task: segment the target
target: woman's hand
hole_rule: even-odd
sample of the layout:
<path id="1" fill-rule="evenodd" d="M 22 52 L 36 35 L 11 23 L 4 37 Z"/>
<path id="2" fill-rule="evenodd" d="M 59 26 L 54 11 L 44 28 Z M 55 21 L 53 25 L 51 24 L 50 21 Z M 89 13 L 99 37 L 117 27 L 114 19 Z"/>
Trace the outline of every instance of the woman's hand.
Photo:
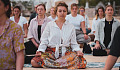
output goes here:
<path id="1" fill-rule="evenodd" d="M 88 28 L 88 30 L 91 30 L 91 28 Z"/>
<path id="2" fill-rule="evenodd" d="M 99 43 L 96 43 L 95 47 L 93 48 L 96 49 L 101 49 L 101 47 Z"/>
<path id="3" fill-rule="evenodd" d="M 83 53 L 81 51 L 77 51 L 77 56 L 83 56 Z"/>
<path id="4" fill-rule="evenodd" d="M 110 52 L 110 49 L 105 49 L 107 53 L 108 56 Z"/>
<path id="5" fill-rule="evenodd" d="M 24 38 L 27 38 L 27 35 L 24 35 Z"/>
<path id="6" fill-rule="evenodd" d="M 35 43 L 35 45 L 38 49 L 39 45 L 39 44 Z"/>
<path id="7" fill-rule="evenodd" d="M 36 39 L 32 38 L 30 39 L 37 48 L 39 47 L 39 44 L 34 40 Z"/>
<path id="8" fill-rule="evenodd" d="M 41 56 L 41 51 L 36 51 L 35 57 L 36 55 L 37 57 Z"/>
<path id="9" fill-rule="evenodd" d="M 88 35 L 84 34 L 85 41 L 86 40 L 88 39 Z"/>

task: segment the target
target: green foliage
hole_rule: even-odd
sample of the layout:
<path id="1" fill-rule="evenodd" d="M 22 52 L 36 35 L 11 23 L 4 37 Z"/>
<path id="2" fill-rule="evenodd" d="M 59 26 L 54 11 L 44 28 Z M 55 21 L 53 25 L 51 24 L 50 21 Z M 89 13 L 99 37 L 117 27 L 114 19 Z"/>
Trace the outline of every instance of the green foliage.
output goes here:
<path id="1" fill-rule="evenodd" d="M 78 0 L 79 2 L 78 6 L 85 6 L 86 2 L 87 1 L 89 2 L 89 6 L 96 6 L 100 1 L 105 5 L 107 5 L 109 1 L 110 1 L 111 5 L 113 5 L 113 1 L 115 1 L 115 5 L 118 6 L 120 6 L 120 0 L 82 0 Z"/>
<path id="2" fill-rule="evenodd" d="M 13 1 L 12 2 L 13 7 L 17 4 L 15 3 L 17 2 Z"/>

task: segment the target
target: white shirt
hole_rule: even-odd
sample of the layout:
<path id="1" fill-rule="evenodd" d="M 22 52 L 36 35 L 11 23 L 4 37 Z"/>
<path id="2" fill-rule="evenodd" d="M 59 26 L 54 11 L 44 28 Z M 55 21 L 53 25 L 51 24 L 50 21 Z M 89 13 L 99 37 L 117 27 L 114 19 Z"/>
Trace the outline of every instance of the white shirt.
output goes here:
<path id="1" fill-rule="evenodd" d="M 24 31 L 23 27 L 24 26 L 22 25 L 27 23 L 27 19 L 24 17 L 20 16 L 19 22 L 18 23 L 22 28 L 23 32 Z M 11 19 L 11 20 L 15 22 L 14 16 L 13 16 L 9 18 Z"/>
<path id="2" fill-rule="evenodd" d="M 54 48 L 55 47 L 56 48 L 55 53 L 55 57 L 58 58 L 59 56 L 59 47 L 62 47 L 62 56 L 64 56 L 66 51 L 66 48 L 64 47 L 68 47 L 71 46 L 73 52 L 74 51 L 79 51 L 80 50 L 79 46 L 76 41 L 76 35 L 74 27 L 72 24 L 68 23 L 68 21 L 64 21 L 66 22 L 63 24 L 61 31 L 60 29 L 55 22 L 56 21 L 52 21 L 50 22 L 46 25 L 45 30 L 44 30 L 42 35 L 41 38 L 41 42 L 37 51 L 40 51 L 45 52 L 46 48 L 49 47 Z M 61 45 L 61 38 L 63 42 Z"/>
<path id="3" fill-rule="evenodd" d="M 87 15 L 85 15 L 85 26 L 86 28 L 90 28 L 89 19 Z"/>
<path id="4" fill-rule="evenodd" d="M 93 18 L 92 25 L 92 34 L 94 30 L 95 32 L 97 27 L 98 23 L 102 20 L 98 17 L 97 21 L 96 18 Z"/>
<path id="5" fill-rule="evenodd" d="M 79 29 L 80 31 L 80 26 L 81 22 L 85 21 L 83 16 L 82 16 L 78 14 L 76 15 L 78 16 L 74 17 L 70 14 L 66 16 L 66 20 L 70 22 L 68 23 L 72 23 L 75 27 L 75 29 Z"/>
<path id="6" fill-rule="evenodd" d="M 52 18 L 50 15 L 48 18 L 52 21 L 56 20 L 57 19 L 57 15 L 55 18 Z"/>
<path id="7" fill-rule="evenodd" d="M 33 38 L 34 38 L 37 43 L 41 43 L 40 42 L 38 38 L 38 21 L 37 17 L 39 16 L 37 16 L 31 20 L 28 30 L 28 34 L 27 37 L 28 39 Z M 46 15 L 44 19 L 43 21 L 44 21 L 42 25 L 41 26 L 41 34 L 42 34 L 47 24 L 47 23 L 51 21 Z"/>

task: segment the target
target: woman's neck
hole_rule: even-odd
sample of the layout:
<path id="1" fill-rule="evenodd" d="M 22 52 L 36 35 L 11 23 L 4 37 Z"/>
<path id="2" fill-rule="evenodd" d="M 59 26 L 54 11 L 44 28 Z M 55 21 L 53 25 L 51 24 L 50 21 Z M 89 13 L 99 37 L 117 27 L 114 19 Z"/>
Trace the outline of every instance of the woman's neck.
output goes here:
<path id="1" fill-rule="evenodd" d="M 7 19 L 8 19 L 6 15 L 4 15 L 0 17 L 0 26 L 4 26 Z"/>
<path id="2" fill-rule="evenodd" d="M 51 16 L 54 20 L 56 17 L 56 15 L 51 15 Z"/>
<path id="3" fill-rule="evenodd" d="M 76 17 L 78 15 L 76 14 L 70 14 L 74 17 Z"/>
<path id="4" fill-rule="evenodd" d="M 102 17 L 104 16 L 99 16 L 100 19 L 104 18 Z"/>
<path id="5" fill-rule="evenodd" d="M 65 21 L 65 19 L 61 19 L 59 18 L 56 20 L 60 23 L 64 23 Z"/>
<path id="6" fill-rule="evenodd" d="M 83 14 L 79 14 L 82 15 L 84 17 L 86 16 Z"/>
<path id="7" fill-rule="evenodd" d="M 108 21 L 112 21 L 113 17 L 112 19 L 112 16 L 106 16 L 106 20 Z"/>
<path id="8" fill-rule="evenodd" d="M 45 15 L 41 16 L 38 15 L 38 19 L 44 19 L 45 17 Z"/>
<path id="9" fill-rule="evenodd" d="M 19 16 L 14 16 L 15 19 L 19 19 L 21 17 Z"/>

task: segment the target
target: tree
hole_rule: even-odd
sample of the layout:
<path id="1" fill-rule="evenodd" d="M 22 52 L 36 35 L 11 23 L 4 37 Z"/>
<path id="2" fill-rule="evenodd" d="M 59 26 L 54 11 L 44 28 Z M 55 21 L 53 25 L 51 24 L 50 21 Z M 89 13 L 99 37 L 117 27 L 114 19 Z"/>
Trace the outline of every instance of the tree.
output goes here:
<path id="1" fill-rule="evenodd" d="M 104 5 L 108 5 L 108 2 L 110 1 L 111 5 L 113 5 L 113 1 L 115 1 L 115 5 L 118 6 L 120 6 L 120 0 L 83 0 L 78 0 L 79 2 L 78 6 L 85 6 L 86 2 L 86 1 L 90 2 L 89 3 L 90 8 L 92 6 L 96 6 L 100 1 L 103 2 Z"/>

